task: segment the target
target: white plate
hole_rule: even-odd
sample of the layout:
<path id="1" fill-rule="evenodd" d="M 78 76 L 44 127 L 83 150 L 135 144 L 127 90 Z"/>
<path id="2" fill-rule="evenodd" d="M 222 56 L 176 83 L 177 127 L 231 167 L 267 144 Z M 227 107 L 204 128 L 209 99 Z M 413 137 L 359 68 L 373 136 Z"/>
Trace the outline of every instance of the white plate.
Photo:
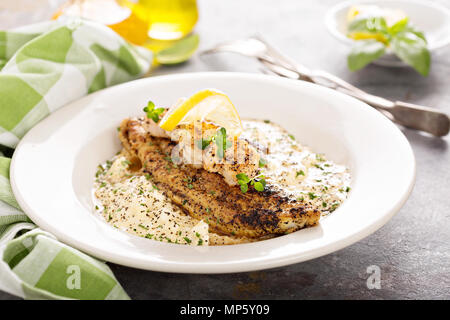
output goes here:
<path id="1" fill-rule="evenodd" d="M 329 10 L 325 16 L 325 23 L 329 32 L 336 38 L 342 42 L 349 45 L 353 45 L 355 41 L 346 37 L 347 23 L 347 13 L 350 7 L 354 5 L 364 4 L 373 5 L 395 9 L 399 9 L 403 11 L 410 17 L 410 21 L 420 30 L 424 32 L 428 42 L 429 51 L 433 51 L 442 48 L 450 44 L 450 10 L 438 4 L 427 1 L 399 0 L 357 0 L 355 1 L 349 1 L 337 4 Z M 394 67 L 406 66 L 406 64 L 397 58 L 394 54 L 389 53 L 373 62 L 380 65 Z"/>
<path id="2" fill-rule="evenodd" d="M 220 273 L 248 271 L 286 265 L 307 260 L 336 251 L 367 236 L 385 224 L 399 209 L 406 200 L 412 188 L 415 175 L 415 160 L 409 144 L 399 129 L 383 116 L 362 102 L 328 89 L 304 82 L 254 74 L 222 73 L 195 73 L 143 79 L 106 89 L 83 98 L 57 111 L 33 128 L 21 141 L 14 154 L 11 169 L 11 180 L 14 193 L 20 205 L 33 221 L 65 243 L 104 260 L 133 267 L 158 271 L 192 273 Z M 163 243 L 137 237 L 115 229 L 93 214 L 91 190 L 97 165 L 112 157 L 120 148 L 116 129 L 122 118 L 140 114 L 149 99 L 159 104 L 168 106 L 178 99 L 206 87 L 213 87 L 228 93 L 242 117 L 269 119 L 282 125 L 297 137 L 300 142 L 311 147 L 315 151 L 324 153 L 332 160 L 349 165 L 353 176 L 352 188 L 347 201 L 330 216 L 322 220 L 319 226 L 269 240 L 248 244 L 218 247 L 194 247 Z"/>

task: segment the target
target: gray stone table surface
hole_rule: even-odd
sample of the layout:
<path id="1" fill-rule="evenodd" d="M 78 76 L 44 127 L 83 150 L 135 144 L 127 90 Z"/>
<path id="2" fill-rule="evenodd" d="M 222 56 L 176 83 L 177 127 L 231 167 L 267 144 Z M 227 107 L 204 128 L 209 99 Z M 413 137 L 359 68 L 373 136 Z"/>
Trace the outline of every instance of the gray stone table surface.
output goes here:
<path id="1" fill-rule="evenodd" d="M 403 130 L 415 153 L 417 164 L 417 175 L 415 187 L 409 199 L 397 215 L 377 232 L 357 243 L 332 254 L 306 262 L 270 270 L 246 273 L 215 275 L 195 275 L 160 273 L 139 270 L 112 264 L 111 268 L 126 290 L 133 299 L 349 299 L 450 299 L 450 154 L 449 147 L 450 137 L 439 139 L 409 130 Z M 391 69 L 372 65 L 356 73 L 349 72 L 346 67 L 346 55 L 349 48 L 335 40 L 327 31 L 323 22 L 325 12 L 338 1 L 329 0 L 311 1 L 285 0 L 199 0 L 200 19 L 196 29 L 201 37 L 201 48 L 207 48 L 221 41 L 240 38 L 258 32 L 286 54 L 311 67 L 324 69 L 341 77 L 369 92 L 389 98 L 431 106 L 450 114 L 450 47 L 434 53 L 431 74 L 425 79 L 409 68 Z M 185 64 L 155 70 L 153 75 L 167 74 L 183 72 L 220 71 L 260 72 L 260 66 L 251 60 L 230 54 L 223 54 L 201 59 L 195 57 Z M 381 271 L 381 289 L 367 289 L 367 268 L 372 265 L 379 266 Z M 0 299 L 14 298 L 0 291 Z M 438 2 L 450 8 L 450 1 L 442 0 Z M 368 199 L 368 205 L 376 199 Z"/>

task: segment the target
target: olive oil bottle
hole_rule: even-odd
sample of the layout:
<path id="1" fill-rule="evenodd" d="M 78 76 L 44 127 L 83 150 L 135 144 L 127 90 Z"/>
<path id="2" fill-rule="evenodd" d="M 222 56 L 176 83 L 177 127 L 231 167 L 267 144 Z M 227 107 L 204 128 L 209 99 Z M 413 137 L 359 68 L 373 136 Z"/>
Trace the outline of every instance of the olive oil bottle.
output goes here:
<path id="1" fill-rule="evenodd" d="M 173 40 L 182 38 L 192 31 L 198 19 L 198 12 L 196 0 L 139 0 L 133 11 L 140 17 L 144 19 L 149 23 L 148 36 L 153 39 L 160 40 Z"/>

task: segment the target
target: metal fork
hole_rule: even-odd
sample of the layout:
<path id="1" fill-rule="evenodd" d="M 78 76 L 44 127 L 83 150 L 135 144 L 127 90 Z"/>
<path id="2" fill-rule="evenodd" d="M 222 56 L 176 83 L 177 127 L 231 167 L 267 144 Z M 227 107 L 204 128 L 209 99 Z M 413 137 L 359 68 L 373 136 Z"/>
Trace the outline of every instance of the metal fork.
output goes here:
<path id="1" fill-rule="evenodd" d="M 223 52 L 231 52 L 240 54 L 246 56 L 256 58 L 271 71 L 278 75 L 289 78 L 307 81 L 340 91 L 356 98 L 374 107 L 396 123 L 412 129 L 420 130 L 431 134 L 435 136 L 443 136 L 447 135 L 450 129 L 450 119 L 448 115 L 431 108 L 399 101 L 394 102 L 368 93 L 333 75 L 321 70 L 312 70 L 301 64 L 283 55 L 265 41 L 258 36 L 253 36 L 248 38 L 224 43 L 218 45 L 213 48 L 204 51 L 200 53 L 202 55 Z"/>

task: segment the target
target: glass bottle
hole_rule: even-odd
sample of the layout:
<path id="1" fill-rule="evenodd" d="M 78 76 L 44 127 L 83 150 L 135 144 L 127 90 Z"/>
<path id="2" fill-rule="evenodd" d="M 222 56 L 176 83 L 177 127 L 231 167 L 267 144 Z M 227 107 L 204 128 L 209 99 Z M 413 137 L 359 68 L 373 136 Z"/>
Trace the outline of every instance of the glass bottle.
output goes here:
<path id="1" fill-rule="evenodd" d="M 158 40 L 173 40 L 182 38 L 192 31 L 198 19 L 198 12 L 196 0 L 139 0 L 134 10 L 138 16 L 145 17 L 149 24 L 148 35 L 150 38 Z"/>

